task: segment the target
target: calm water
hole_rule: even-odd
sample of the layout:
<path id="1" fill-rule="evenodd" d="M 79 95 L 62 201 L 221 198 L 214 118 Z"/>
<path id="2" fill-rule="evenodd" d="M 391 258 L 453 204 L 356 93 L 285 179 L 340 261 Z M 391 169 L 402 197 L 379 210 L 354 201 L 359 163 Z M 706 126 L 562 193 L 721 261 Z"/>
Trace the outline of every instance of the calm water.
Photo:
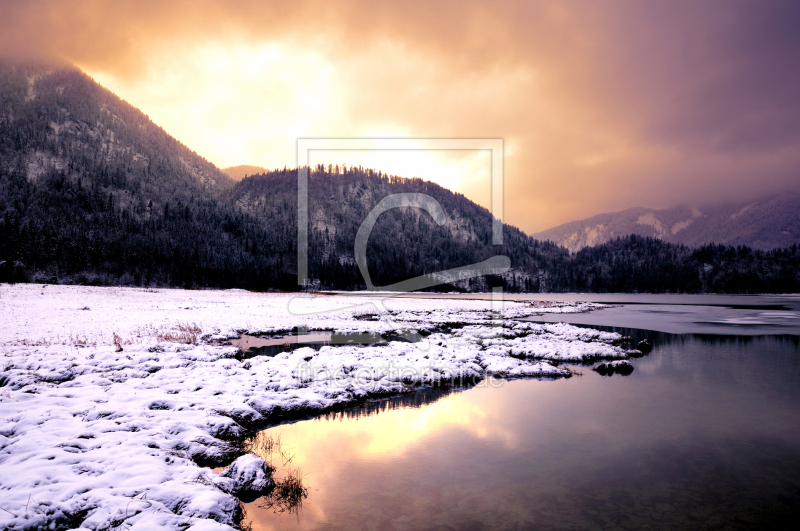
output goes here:
<path id="1" fill-rule="evenodd" d="M 656 346 L 650 355 L 632 361 L 636 370 L 629 376 L 602 377 L 585 367 L 581 376 L 555 381 L 519 380 L 450 393 L 429 389 L 410 398 L 371 403 L 346 413 L 272 428 L 265 435 L 280 436 L 284 457 L 269 456 L 284 472 L 299 466 L 308 495 L 300 512 L 279 514 L 257 502 L 246 505 L 247 519 L 255 529 L 671 529 L 789 529 L 800 519 L 800 338 L 779 323 L 764 325 L 772 335 L 709 335 L 706 327 L 717 329 L 716 325 L 699 325 L 703 335 L 654 332 L 678 313 L 688 328 L 707 321 L 709 306 L 665 305 L 669 320 L 646 304 L 616 312 L 620 319 L 636 319 L 637 329 L 617 329 L 637 338 L 649 337 Z M 746 309 L 729 307 L 715 317 L 736 319 L 738 311 L 795 312 L 794 300 L 787 309 Z M 610 318 L 610 324 L 626 324 Z"/>
<path id="2" fill-rule="evenodd" d="M 607 295 L 594 301 L 614 304 L 614 307 L 580 314 L 544 315 L 529 320 L 548 322 L 565 322 L 600 327 L 622 326 L 678 334 L 750 335 L 781 334 L 800 335 L 800 296 L 736 296 L 714 295 Z"/>

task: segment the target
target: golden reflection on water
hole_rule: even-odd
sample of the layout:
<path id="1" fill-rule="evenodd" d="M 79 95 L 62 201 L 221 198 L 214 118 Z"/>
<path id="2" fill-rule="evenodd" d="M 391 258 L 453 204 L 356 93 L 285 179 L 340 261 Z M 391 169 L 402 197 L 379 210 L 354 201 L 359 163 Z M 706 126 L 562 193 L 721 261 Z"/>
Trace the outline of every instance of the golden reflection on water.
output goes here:
<path id="1" fill-rule="evenodd" d="M 492 528 L 610 528 L 622 517 L 630 528 L 692 528 L 692 522 L 734 522 L 739 516 L 748 517 L 776 504 L 795 515 L 784 500 L 796 491 L 800 457 L 797 415 L 800 392 L 797 341 L 766 337 L 743 341 L 723 339 L 717 341 L 677 336 L 645 358 L 636 359 L 633 375 L 603 377 L 585 367 L 573 378 L 550 381 L 517 380 L 450 393 L 424 389 L 405 398 L 368 403 L 351 410 L 264 430 L 265 436 L 280 437 L 282 450 L 292 457 L 285 467 L 301 469 L 308 495 L 299 514 L 279 513 L 247 503 L 245 521 L 254 531 L 280 529 L 349 529 Z"/>
<path id="2" fill-rule="evenodd" d="M 303 476 L 303 482 L 310 494 L 299 515 L 276 514 L 271 510 L 257 507 L 257 503 L 248 505 L 246 520 L 251 522 L 253 531 L 294 528 L 315 528 L 327 522 L 326 508 L 336 503 L 339 496 L 346 494 L 331 486 L 357 480 L 348 477 L 355 466 L 380 467 L 385 463 L 398 461 L 414 453 L 417 448 L 445 437 L 449 430 L 461 430 L 463 434 L 486 440 L 507 450 L 515 447 L 519 441 L 516 433 L 491 421 L 492 396 L 497 394 L 489 383 L 464 393 L 458 391 L 417 407 L 399 406 L 390 401 L 374 404 L 367 413 L 358 410 L 333 413 L 317 419 L 302 421 L 265 430 L 264 434 L 280 440 L 282 450 L 291 460 L 281 469 L 280 457 L 261 455 L 279 469 L 278 477 L 288 469 L 301 469 Z"/>

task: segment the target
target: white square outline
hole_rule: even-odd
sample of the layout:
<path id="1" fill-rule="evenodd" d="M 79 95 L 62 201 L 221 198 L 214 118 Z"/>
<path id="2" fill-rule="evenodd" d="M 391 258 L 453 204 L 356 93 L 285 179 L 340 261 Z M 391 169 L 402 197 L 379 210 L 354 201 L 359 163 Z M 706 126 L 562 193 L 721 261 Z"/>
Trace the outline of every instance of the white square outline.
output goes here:
<path id="1" fill-rule="evenodd" d="M 492 245 L 503 245 L 503 138 L 319 138 L 297 138 L 298 208 L 297 214 L 298 226 L 297 250 L 298 266 L 297 277 L 299 286 L 307 286 L 308 280 L 308 187 L 309 151 L 314 150 L 491 150 L 491 187 Z"/>

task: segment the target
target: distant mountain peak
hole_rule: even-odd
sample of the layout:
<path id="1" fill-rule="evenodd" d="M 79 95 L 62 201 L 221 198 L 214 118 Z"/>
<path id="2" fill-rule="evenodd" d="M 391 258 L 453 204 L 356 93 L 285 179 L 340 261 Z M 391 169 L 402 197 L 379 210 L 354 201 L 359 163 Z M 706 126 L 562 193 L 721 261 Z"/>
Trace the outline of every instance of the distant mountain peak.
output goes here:
<path id="1" fill-rule="evenodd" d="M 570 222 L 532 235 L 536 239 L 552 241 L 567 248 L 572 252 L 588 247 L 604 243 L 618 237 L 633 234 L 661 239 L 668 242 L 688 245 L 693 247 L 711 243 L 734 245 L 744 245 L 763 250 L 789 246 L 800 241 L 800 193 L 786 192 L 741 203 L 697 207 L 679 206 L 660 210 L 641 207 L 632 208 L 620 212 L 600 214 L 583 220 Z"/>

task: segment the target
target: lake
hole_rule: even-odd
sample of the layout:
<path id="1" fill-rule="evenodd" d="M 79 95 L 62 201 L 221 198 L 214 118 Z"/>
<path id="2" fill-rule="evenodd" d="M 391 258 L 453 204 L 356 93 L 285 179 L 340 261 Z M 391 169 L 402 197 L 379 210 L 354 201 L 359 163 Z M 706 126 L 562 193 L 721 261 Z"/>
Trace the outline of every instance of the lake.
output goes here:
<path id="1" fill-rule="evenodd" d="M 603 377 L 586 367 L 579 368 L 581 375 L 559 380 L 494 380 L 466 390 L 423 389 L 415 395 L 366 403 L 351 410 L 267 429 L 261 436 L 280 441 L 280 450 L 264 456 L 279 467 L 278 478 L 299 470 L 307 496 L 300 507 L 266 506 L 263 499 L 244 505 L 253 530 L 282 529 L 402 530 L 425 529 L 779 529 L 800 518 L 800 336 L 798 332 L 798 297 L 743 297 L 681 298 L 634 296 L 612 301 L 588 297 L 582 300 L 623 303 L 617 307 L 584 314 L 547 317 L 616 331 L 637 339 L 648 337 L 655 347 L 648 356 L 632 360 L 635 370 L 628 376 Z"/>

